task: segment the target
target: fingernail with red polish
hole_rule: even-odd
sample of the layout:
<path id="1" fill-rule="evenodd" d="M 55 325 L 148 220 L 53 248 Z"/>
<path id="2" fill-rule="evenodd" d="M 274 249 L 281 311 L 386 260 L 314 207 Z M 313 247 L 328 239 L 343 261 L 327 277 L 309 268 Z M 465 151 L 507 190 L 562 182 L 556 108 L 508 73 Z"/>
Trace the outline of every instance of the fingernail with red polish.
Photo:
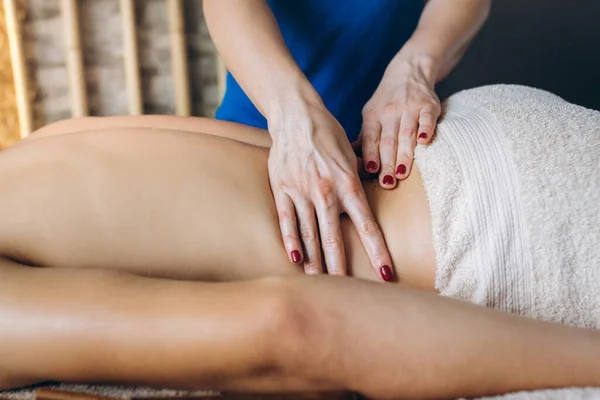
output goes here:
<path id="1" fill-rule="evenodd" d="M 427 139 L 428 136 L 427 133 L 423 132 L 419 134 L 418 138 L 421 139 Z"/>
<path id="2" fill-rule="evenodd" d="M 389 185 L 393 185 L 394 181 L 394 179 L 392 175 L 385 175 L 382 180 L 383 184 Z"/>
<path id="3" fill-rule="evenodd" d="M 366 165 L 367 172 L 368 171 L 373 172 L 377 171 L 377 163 L 374 161 L 369 161 Z"/>
<path id="4" fill-rule="evenodd" d="M 387 282 L 391 281 L 393 277 L 393 273 L 391 268 L 387 265 L 383 265 L 380 269 L 381 277 L 382 275 L 383 280 Z"/>
<path id="5" fill-rule="evenodd" d="M 396 172 L 397 175 L 404 175 L 406 172 L 407 171 L 407 167 L 403 164 L 399 164 L 397 167 Z"/>
<path id="6" fill-rule="evenodd" d="M 291 253 L 291 259 L 294 264 L 296 264 L 300 263 L 301 259 L 300 252 L 297 250 L 293 250 Z"/>

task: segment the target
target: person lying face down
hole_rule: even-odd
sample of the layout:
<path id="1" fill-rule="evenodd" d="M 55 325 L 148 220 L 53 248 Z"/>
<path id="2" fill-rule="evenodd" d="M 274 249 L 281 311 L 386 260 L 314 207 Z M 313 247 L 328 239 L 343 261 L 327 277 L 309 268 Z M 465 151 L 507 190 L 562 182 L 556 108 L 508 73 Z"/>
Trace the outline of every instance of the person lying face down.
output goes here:
<path id="1" fill-rule="evenodd" d="M 600 193 L 600 165 L 597 154 L 600 113 L 575 106 L 543 91 L 514 86 L 489 86 L 459 93 L 449 100 L 433 144 L 417 150 L 415 171 L 394 191 L 385 191 L 369 181 L 363 185 L 392 255 L 397 285 L 367 282 L 380 279 L 372 269 L 367 256 L 351 223 L 342 222 L 343 245 L 351 278 L 324 276 L 303 277 L 303 270 L 289 261 L 281 239 L 267 176 L 268 135 L 256 129 L 214 120 L 157 116 L 93 118 L 54 123 L 0 155 L 0 220 L 1 288 L 0 292 L 1 334 L 0 388 L 11 388 L 48 380 L 68 382 L 113 382 L 173 387 L 260 391 L 351 390 L 378 398 L 475 396 L 538 388 L 600 385 L 600 300 L 596 286 L 600 279 L 600 217 L 596 209 Z M 533 318 L 524 318 L 458 301 L 450 297 Z M 304 241 L 317 240 L 317 232 L 303 231 Z M 306 249 L 308 263 L 321 256 Z M 564 134 L 577 128 L 577 136 Z"/>

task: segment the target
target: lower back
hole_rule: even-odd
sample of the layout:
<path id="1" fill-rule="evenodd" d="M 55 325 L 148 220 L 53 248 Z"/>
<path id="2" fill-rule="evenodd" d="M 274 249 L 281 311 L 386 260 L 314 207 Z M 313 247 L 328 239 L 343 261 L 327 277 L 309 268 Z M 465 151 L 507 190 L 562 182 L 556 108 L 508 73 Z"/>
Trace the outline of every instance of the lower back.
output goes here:
<path id="1" fill-rule="evenodd" d="M 114 268 L 140 274 L 181 279 L 221 280 L 248 279 L 269 275 L 300 274 L 301 268 L 290 263 L 282 245 L 268 178 L 267 163 L 268 150 L 212 135 L 155 129 L 117 128 L 101 132 L 86 132 L 33 139 L 0 154 L 1 182 L 6 194 L 0 199 L 0 212 L 3 223 L 0 229 L 0 253 L 32 265 L 50 267 Z M 366 184 L 367 193 L 385 234 L 401 279 L 420 286 L 432 284 L 435 265 L 431 245 L 427 203 L 417 171 L 395 191 L 384 191 Z M 375 279 L 352 225 L 345 221 L 344 228 L 350 268 L 355 275 Z"/>

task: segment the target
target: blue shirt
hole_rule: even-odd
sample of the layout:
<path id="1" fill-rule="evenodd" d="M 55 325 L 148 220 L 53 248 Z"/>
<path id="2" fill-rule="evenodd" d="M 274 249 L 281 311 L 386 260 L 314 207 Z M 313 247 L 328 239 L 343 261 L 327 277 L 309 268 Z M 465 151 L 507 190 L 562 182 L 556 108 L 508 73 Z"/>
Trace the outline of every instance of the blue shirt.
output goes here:
<path id="1" fill-rule="evenodd" d="M 302 70 L 319 94 L 330 112 L 340 122 L 351 142 L 359 135 L 362 121 L 361 111 L 376 89 L 388 64 L 414 31 L 425 1 L 413 0 L 268 0 L 289 50 Z M 232 121 L 263 128 L 267 127 L 266 120 L 255 107 L 232 76 L 227 74 L 225 97 L 216 114 L 217 119 Z"/>

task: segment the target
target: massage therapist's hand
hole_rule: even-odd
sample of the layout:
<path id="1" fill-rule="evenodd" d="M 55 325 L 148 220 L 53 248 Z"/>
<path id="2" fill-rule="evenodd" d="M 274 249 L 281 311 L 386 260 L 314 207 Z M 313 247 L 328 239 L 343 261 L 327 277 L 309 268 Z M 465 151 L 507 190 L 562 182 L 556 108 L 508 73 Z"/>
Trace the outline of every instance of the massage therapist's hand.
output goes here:
<path id="1" fill-rule="evenodd" d="M 340 213 L 346 212 L 354 224 L 376 272 L 384 281 L 392 280 L 391 258 L 381 231 L 372 214 L 358 175 L 356 157 L 342 127 L 319 100 L 310 102 L 295 99 L 291 101 L 284 101 L 275 114 L 268 117 L 269 130 L 273 140 L 268 163 L 271 186 L 274 197 L 285 247 L 292 262 L 299 263 L 303 261 L 306 273 L 314 274 L 323 272 L 322 248 L 328 274 L 346 275 L 346 261 L 340 223 Z"/>
<path id="2" fill-rule="evenodd" d="M 428 144 L 433 135 L 441 109 L 439 100 L 434 90 L 435 80 L 423 64 L 412 58 L 397 57 L 389 65 L 378 87 L 372 97 L 363 108 L 363 122 L 360 138 L 362 142 L 362 153 L 365 169 L 371 173 L 379 172 L 379 182 L 383 188 L 394 188 L 398 179 L 402 180 L 408 177 L 412 169 L 414 150 L 417 143 Z"/>

